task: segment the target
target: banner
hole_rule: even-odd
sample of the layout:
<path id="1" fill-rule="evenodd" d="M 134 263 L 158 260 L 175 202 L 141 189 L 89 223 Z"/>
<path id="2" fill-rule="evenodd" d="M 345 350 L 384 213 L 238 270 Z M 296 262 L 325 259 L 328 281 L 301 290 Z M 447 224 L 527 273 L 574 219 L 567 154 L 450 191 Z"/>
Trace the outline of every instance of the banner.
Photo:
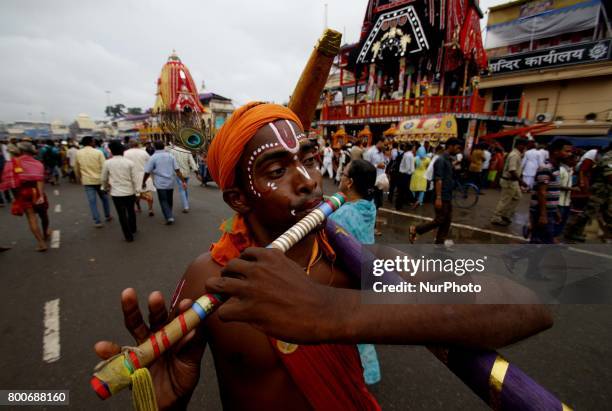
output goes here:
<path id="1" fill-rule="evenodd" d="M 610 59 L 611 55 L 610 47 L 611 39 L 601 41 L 584 43 L 572 45 L 562 46 L 496 58 L 491 58 L 489 64 L 489 70 L 491 74 L 509 73 L 526 70 L 539 69 L 599 61 L 605 61 Z"/>
<path id="2" fill-rule="evenodd" d="M 597 25 L 597 18 L 601 5 L 600 0 L 591 0 L 568 7 L 546 11 L 532 16 L 516 19 L 508 22 L 487 26 L 486 49 L 502 47 L 544 38 L 548 38 L 568 33 L 572 33 L 591 29 Z"/>

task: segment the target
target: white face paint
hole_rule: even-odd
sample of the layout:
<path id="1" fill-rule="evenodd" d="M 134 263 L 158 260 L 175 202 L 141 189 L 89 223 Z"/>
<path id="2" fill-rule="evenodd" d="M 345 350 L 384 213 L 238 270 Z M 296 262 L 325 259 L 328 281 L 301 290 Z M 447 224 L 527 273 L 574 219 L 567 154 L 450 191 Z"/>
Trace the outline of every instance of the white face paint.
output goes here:
<path id="1" fill-rule="evenodd" d="M 309 174 L 305 168 L 301 165 L 300 165 L 298 166 L 297 167 L 298 171 L 307 179 L 310 180 L 311 178 Z M 293 157 L 294 161 L 298 161 L 299 159 L 297 155 L 296 155 Z"/>
<path id="2" fill-rule="evenodd" d="M 268 143 L 260 146 L 255 149 L 250 155 L 247 167 L 247 173 L 249 181 L 249 188 L 254 195 L 261 197 L 261 193 L 256 190 L 253 182 L 254 178 L 254 165 L 256 158 L 266 150 L 272 148 L 280 146 L 278 143 Z"/>
<path id="3" fill-rule="evenodd" d="M 267 188 L 268 186 L 270 190 L 274 191 L 278 189 L 278 188 L 275 182 L 268 182 L 267 184 Z"/>
<path id="4" fill-rule="evenodd" d="M 293 208 L 290 212 L 292 216 L 296 216 L 296 210 L 294 209 Z"/>
<path id="5" fill-rule="evenodd" d="M 297 165 L 297 170 L 308 180 L 312 179 L 311 178 L 309 174 L 305 168 L 301 165 L 299 165 L 298 167 Z"/>

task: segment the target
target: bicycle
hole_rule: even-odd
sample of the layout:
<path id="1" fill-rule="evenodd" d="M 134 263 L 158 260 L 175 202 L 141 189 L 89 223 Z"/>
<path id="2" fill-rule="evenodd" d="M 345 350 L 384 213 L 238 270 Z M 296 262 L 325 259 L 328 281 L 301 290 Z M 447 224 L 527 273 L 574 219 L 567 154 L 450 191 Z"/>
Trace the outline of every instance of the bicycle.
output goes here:
<path id="1" fill-rule="evenodd" d="M 453 188 L 452 195 L 453 203 L 456 207 L 465 209 L 470 208 L 476 205 L 479 199 L 480 194 L 480 190 L 475 184 L 468 182 L 464 182 L 460 180 L 456 175 L 453 180 Z"/>

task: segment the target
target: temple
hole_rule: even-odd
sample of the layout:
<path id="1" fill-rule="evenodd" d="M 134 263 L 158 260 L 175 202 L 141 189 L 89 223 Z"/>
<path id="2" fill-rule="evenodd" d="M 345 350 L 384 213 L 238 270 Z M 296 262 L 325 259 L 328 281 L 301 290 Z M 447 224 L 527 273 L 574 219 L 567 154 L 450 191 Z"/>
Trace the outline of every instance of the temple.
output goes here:
<path id="1" fill-rule="evenodd" d="M 369 134 L 362 132 L 367 125 L 374 134 L 396 135 L 414 139 L 444 140 L 450 136 L 475 137 L 478 125 L 483 129 L 485 121 L 500 121 L 505 124 L 522 123 L 518 115 L 511 118 L 484 112 L 484 100 L 478 92 L 478 77 L 488 66 L 481 36 L 480 20 L 482 13 L 476 0 L 370 0 L 366 9 L 359 42 L 343 46 L 335 70 L 331 75 L 320 105 L 319 125 L 325 137 L 332 137 L 342 124 L 347 139 Z M 335 139 L 339 145 L 347 140 Z"/>

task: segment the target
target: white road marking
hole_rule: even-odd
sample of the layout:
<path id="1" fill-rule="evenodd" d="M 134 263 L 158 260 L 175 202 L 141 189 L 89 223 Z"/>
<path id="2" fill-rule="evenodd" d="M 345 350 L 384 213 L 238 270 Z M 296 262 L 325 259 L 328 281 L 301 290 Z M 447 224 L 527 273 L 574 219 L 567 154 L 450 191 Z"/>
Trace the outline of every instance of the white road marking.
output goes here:
<path id="1" fill-rule="evenodd" d="M 60 194 L 58 189 L 54 189 L 53 193 L 54 193 L 55 196 L 59 196 Z"/>
<path id="2" fill-rule="evenodd" d="M 56 204 L 54 208 L 54 212 L 57 213 L 61 213 L 61 204 Z"/>
<path id="3" fill-rule="evenodd" d="M 59 314 L 60 310 L 60 299 L 55 299 L 46 302 L 44 308 L 44 324 L 43 347 L 43 361 L 50 363 L 60 360 L 60 318 Z"/>
<path id="4" fill-rule="evenodd" d="M 464 224 L 456 223 L 452 223 L 451 226 L 453 227 L 465 229 L 489 234 L 521 241 L 526 242 L 525 238 L 512 234 L 476 227 Z M 406 216 L 409 217 L 429 221 L 433 220 L 433 218 L 419 215 L 418 214 L 408 213 L 390 209 L 384 208 L 380 208 L 379 210 L 393 214 Z"/>
<path id="5" fill-rule="evenodd" d="M 523 237 L 515 235 L 482 228 L 474 227 L 469 225 L 457 223 L 451 223 L 453 227 L 465 229 L 489 234 L 502 237 L 518 240 L 524 242 L 528 241 Z M 417 219 L 429 221 L 433 220 L 433 218 L 405 212 L 384 208 L 380 208 L 379 210 L 393 214 L 401 215 Z M 573 247 L 568 247 L 568 250 L 575 252 L 586 254 L 608 259 L 612 259 L 612 256 L 596 252 Z"/>
<path id="6" fill-rule="evenodd" d="M 595 256 L 602 258 L 608 259 L 612 259 L 612 256 L 592 251 L 577 248 L 573 247 L 568 247 L 569 252 L 570 251 L 582 253 Z"/>
<path id="7" fill-rule="evenodd" d="M 50 246 L 52 248 L 59 248 L 60 246 L 60 230 L 53 230 L 51 235 Z"/>

